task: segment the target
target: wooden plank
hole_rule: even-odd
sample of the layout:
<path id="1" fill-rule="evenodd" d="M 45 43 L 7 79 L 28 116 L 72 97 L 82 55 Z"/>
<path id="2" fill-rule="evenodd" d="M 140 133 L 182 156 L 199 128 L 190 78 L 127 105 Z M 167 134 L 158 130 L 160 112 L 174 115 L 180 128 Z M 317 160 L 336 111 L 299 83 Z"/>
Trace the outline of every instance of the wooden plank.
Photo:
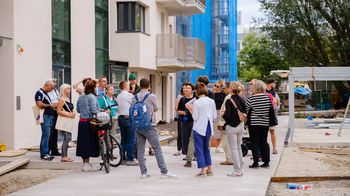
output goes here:
<path id="1" fill-rule="evenodd" d="M 32 146 L 34 147 L 30 147 L 20 148 L 20 150 L 26 150 L 35 152 L 39 152 L 40 150 L 39 146 Z"/>
<path id="2" fill-rule="evenodd" d="M 7 151 L 0 152 L 0 157 L 13 157 L 23 155 L 27 153 L 27 150 L 5 150 Z"/>
<path id="3" fill-rule="evenodd" d="M 19 158 L 21 159 L 17 159 L 1 167 L 0 168 L 0 176 L 17 168 L 30 162 L 30 159 L 28 158 Z"/>
<path id="4" fill-rule="evenodd" d="M 292 182 L 301 182 L 318 181 L 323 181 L 340 180 L 350 180 L 350 176 L 307 176 L 303 177 L 273 177 L 271 178 L 271 182 L 283 183 Z"/>

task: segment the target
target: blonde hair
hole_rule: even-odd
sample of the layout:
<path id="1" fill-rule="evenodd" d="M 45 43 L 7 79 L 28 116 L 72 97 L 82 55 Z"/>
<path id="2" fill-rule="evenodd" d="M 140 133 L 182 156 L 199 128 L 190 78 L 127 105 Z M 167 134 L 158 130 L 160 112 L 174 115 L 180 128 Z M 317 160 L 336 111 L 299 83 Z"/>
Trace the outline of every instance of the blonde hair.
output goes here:
<path id="1" fill-rule="evenodd" d="M 232 82 L 230 83 L 230 87 L 232 91 L 232 93 L 233 95 L 240 94 L 242 90 L 242 86 L 240 82 Z"/>
<path id="2" fill-rule="evenodd" d="M 60 97 L 62 97 L 65 89 L 68 88 L 72 87 L 68 84 L 65 84 L 65 83 L 61 85 L 60 88 Z"/>
<path id="3" fill-rule="evenodd" d="M 252 86 L 253 90 L 252 88 L 253 95 L 254 94 L 264 93 L 266 90 L 266 85 L 263 81 L 259 80 L 255 80 L 255 81 Z"/>

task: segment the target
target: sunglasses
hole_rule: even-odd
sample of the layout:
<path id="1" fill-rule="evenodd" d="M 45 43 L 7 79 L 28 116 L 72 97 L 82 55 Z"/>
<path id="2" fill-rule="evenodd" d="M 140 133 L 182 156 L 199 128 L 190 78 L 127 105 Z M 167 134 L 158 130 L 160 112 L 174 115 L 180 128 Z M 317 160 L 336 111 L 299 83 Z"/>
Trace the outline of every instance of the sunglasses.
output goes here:
<path id="1" fill-rule="evenodd" d="M 221 87 L 217 85 L 213 85 L 218 88 L 219 87 Z"/>

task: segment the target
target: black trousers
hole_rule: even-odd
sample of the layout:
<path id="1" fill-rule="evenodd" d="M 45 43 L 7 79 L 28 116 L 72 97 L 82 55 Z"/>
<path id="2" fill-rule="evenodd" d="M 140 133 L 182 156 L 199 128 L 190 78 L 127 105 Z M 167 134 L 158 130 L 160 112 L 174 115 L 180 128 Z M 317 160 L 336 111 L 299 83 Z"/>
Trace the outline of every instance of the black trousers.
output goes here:
<path id="1" fill-rule="evenodd" d="M 193 121 L 187 121 L 185 122 L 181 122 L 182 139 L 182 154 L 187 155 L 188 147 L 191 134 L 193 126 Z"/>
<path id="2" fill-rule="evenodd" d="M 249 126 L 249 133 L 252 144 L 252 151 L 254 163 L 258 163 L 259 161 L 259 155 L 261 155 L 262 161 L 265 163 L 269 163 L 270 161 L 270 148 L 268 143 L 267 140 L 269 128 L 268 126 Z"/>
<path id="3" fill-rule="evenodd" d="M 58 139 L 58 133 L 57 129 L 55 129 L 56 124 L 58 115 L 55 115 L 53 125 L 51 129 L 49 141 L 49 152 L 53 153 L 57 153 L 58 151 L 57 141 Z"/>
<path id="4" fill-rule="evenodd" d="M 177 123 L 177 150 L 180 151 L 182 150 L 182 135 L 181 124 L 181 120 L 178 120 Z"/>

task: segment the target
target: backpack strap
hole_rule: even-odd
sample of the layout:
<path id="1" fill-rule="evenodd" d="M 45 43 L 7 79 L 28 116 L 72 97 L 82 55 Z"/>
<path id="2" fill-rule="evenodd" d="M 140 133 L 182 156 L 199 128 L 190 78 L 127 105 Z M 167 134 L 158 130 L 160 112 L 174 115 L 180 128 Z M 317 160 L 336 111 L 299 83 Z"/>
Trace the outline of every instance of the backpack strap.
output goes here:
<path id="1" fill-rule="evenodd" d="M 138 102 L 139 102 L 137 95 L 138 94 L 134 95 L 134 97 L 137 103 Z"/>
<path id="2" fill-rule="evenodd" d="M 143 103 L 145 101 L 150 94 L 151 93 L 147 93 L 144 97 L 142 101 Z"/>

